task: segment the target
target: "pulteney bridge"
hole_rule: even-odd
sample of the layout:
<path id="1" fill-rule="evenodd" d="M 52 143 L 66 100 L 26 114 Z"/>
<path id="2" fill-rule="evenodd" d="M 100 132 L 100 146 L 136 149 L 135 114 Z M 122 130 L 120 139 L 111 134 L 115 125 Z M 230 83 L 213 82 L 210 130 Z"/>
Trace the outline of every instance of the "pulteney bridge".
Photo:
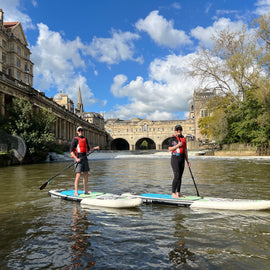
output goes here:
<path id="1" fill-rule="evenodd" d="M 183 128 L 183 135 L 189 139 L 193 140 L 195 136 L 195 127 L 194 129 L 195 122 L 193 118 L 185 120 L 156 121 L 154 121 L 145 119 L 133 118 L 132 120 L 128 120 L 110 119 L 106 120 L 105 124 L 105 128 L 109 135 L 108 142 L 109 148 L 112 150 L 128 150 L 151 149 L 158 150 L 167 149 L 170 137 L 174 134 L 174 128 L 176 124 L 181 124 Z"/>

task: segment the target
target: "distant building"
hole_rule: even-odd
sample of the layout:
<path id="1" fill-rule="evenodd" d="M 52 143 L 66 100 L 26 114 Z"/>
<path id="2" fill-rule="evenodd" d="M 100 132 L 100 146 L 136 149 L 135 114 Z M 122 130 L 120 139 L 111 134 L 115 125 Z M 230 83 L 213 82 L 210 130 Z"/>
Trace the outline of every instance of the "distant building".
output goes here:
<path id="1" fill-rule="evenodd" d="M 63 93 L 61 89 L 59 94 L 58 92 L 54 97 L 53 100 L 57 103 L 65 108 L 69 111 L 73 113 L 74 113 L 74 104 L 72 100 L 68 98 L 68 95 Z"/>
<path id="2" fill-rule="evenodd" d="M 2 9 L 0 9 L 0 72 L 4 73 L 4 74 L 23 82 L 28 85 L 33 86 L 33 64 L 30 59 L 31 52 L 28 47 L 28 43 L 25 36 L 22 26 L 20 22 L 4 22 L 4 13 Z"/>
<path id="3" fill-rule="evenodd" d="M 201 89 L 199 90 L 195 90 L 193 96 L 193 101 L 190 105 L 190 118 L 194 119 L 194 126 L 195 134 L 194 134 L 197 140 L 204 140 L 208 138 L 206 136 L 201 134 L 200 131 L 199 124 L 199 120 L 202 118 L 209 116 L 209 112 L 207 108 L 207 105 L 208 101 L 216 95 L 215 91 L 213 91 L 205 89 Z"/>
<path id="4" fill-rule="evenodd" d="M 78 93 L 78 97 L 77 104 L 76 108 L 74 108 L 74 104 L 72 100 L 68 98 L 68 95 L 63 93 L 61 89 L 60 92 L 55 95 L 53 100 L 60 105 L 64 107 L 68 110 L 75 113 L 77 115 L 88 122 L 98 127 L 103 130 L 104 128 L 104 119 L 103 114 L 96 113 L 92 112 L 84 112 L 82 98 L 80 87 L 79 86 Z"/>

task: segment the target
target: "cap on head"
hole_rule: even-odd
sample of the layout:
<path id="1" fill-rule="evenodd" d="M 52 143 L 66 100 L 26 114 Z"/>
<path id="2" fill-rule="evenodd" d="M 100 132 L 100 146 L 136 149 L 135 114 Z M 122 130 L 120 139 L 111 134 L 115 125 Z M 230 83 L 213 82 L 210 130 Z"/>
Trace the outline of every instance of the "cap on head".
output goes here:
<path id="1" fill-rule="evenodd" d="M 175 127 L 175 131 L 180 130 L 182 131 L 183 130 L 181 125 L 176 125 Z"/>
<path id="2" fill-rule="evenodd" d="M 77 131 L 82 130 L 84 130 L 82 126 L 78 126 L 80 127 L 77 127 Z"/>

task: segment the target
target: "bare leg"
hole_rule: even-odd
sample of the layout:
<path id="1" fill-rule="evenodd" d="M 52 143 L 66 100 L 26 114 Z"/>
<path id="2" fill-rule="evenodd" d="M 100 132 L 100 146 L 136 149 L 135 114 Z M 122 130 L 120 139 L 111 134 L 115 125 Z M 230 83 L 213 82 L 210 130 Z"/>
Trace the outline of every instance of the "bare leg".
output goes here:
<path id="1" fill-rule="evenodd" d="M 82 173 L 76 173 L 75 182 L 74 180 L 74 185 L 75 189 L 74 196 L 78 196 L 78 186 L 81 174 Z"/>
<path id="2" fill-rule="evenodd" d="M 88 180 L 88 172 L 84 172 L 83 174 L 83 178 L 84 192 L 86 195 L 88 192 L 87 186 Z"/>

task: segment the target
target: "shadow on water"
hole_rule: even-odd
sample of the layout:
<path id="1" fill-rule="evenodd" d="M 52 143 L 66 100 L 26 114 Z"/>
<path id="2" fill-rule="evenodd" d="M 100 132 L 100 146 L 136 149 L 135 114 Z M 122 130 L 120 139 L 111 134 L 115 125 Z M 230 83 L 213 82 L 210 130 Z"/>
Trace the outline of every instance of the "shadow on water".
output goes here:
<path id="1" fill-rule="evenodd" d="M 92 247 L 90 242 L 91 238 L 87 232 L 89 226 L 93 225 L 87 219 L 85 212 L 80 210 L 77 204 L 74 205 L 74 210 L 72 218 L 73 218 L 72 222 L 70 226 L 72 231 L 69 242 L 71 251 L 70 257 L 71 261 L 70 269 L 88 269 L 92 268 L 95 264 L 95 260 L 93 256 L 94 251 Z"/>

